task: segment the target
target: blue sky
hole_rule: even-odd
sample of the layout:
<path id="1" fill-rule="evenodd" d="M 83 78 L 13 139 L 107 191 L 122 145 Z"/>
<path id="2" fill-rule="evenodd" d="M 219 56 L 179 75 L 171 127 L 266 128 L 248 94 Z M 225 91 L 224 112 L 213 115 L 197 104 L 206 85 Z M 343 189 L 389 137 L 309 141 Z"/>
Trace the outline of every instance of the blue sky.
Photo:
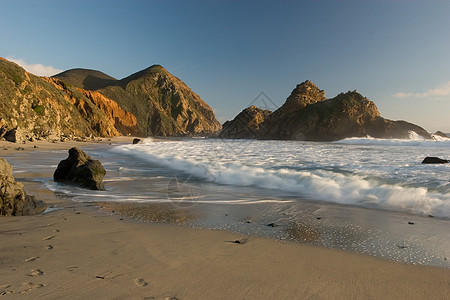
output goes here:
<path id="1" fill-rule="evenodd" d="M 437 130 L 450 131 L 450 1 L 416 0 L 278 1 L 142 1 L 132 0 L 46 1 L 2 0 L 0 14 L 0 56 L 17 61 L 38 73 L 42 73 L 81 67 L 99 70 L 119 79 L 155 64 L 161 64 L 170 72 L 181 79 L 205 100 L 213 109 L 221 122 L 232 118 L 251 103 L 263 91 L 277 107 L 282 105 L 296 84 L 310 79 L 331 98 L 342 92 L 357 90 L 376 104 L 382 116 L 395 120 L 403 119 L 419 125 L 432 132 Z"/>

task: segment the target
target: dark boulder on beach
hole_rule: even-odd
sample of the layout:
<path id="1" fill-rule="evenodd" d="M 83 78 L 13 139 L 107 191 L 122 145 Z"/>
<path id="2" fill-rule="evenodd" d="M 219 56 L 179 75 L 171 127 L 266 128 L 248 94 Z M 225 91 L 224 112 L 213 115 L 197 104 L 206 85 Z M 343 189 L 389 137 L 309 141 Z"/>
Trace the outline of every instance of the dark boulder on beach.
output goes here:
<path id="1" fill-rule="evenodd" d="M 54 175 L 54 181 L 57 182 L 69 183 L 93 190 L 105 190 L 103 181 L 106 171 L 98 160 L 94 160 L 83 151 L 75 147 L 69 150 L 69 157 L 59 163 Z"/>
<path id="2" fill-rule="evenodd" d="M 426 157 L 422 162 L 422 164 L 438 164 L 449 163 L 450 161 L 445 159 L 443 159 L 436 157 Z"/>
<path id="3" fill-rule="evenodd" d="M 27 195 L 23 188 L 23 184 L 15 181 L 15 179 L 12 174 L 12 166 L 4 159 L 0 157 L 0 215 L 11 216 L 33 215 L 38 214 L 44 211 L 46 207 L 45 203 L 42 201 L 38 201 L 33 195 Z"/>
<path id="4" fill-rule="evenodd" d="M 137 144 L 141 142 L 141 139 L 137 138 L 133 139 L 133 143 L 132 141 L 133 144 Z"/>

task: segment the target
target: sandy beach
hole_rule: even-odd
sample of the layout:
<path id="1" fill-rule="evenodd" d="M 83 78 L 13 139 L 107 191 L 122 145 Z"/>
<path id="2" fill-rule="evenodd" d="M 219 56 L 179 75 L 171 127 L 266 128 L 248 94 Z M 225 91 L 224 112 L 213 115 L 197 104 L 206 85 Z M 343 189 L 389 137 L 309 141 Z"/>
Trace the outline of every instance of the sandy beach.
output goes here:
<path id="1" fill-rule="evenodd" d="M 32 182 L 25 182 L 26 188 L 51 206 L 60 208 L 42 215 L 22 217 L 0 217 L 0 295 L 7 299 L 224 299 L 447 299 L 450 294 L 450 269 L 398 263 L 360 254 L 216 230 L 186 228 L 175 224 L 145 223 L 115 212 L 113 207 L 104 207 L 100 204 L 80 203 L 55 196 L 54 192 L 44 190 Z M 17 151 L 32 151 L 49 149 L 67 149 L 85 144 L 80 142 L 50 143 L 40 142 L 23 144 L 0 143 L 0 153 L 2 157 Z M 100 143 L 132 142 L 131 137 L 105 140 Z"/>

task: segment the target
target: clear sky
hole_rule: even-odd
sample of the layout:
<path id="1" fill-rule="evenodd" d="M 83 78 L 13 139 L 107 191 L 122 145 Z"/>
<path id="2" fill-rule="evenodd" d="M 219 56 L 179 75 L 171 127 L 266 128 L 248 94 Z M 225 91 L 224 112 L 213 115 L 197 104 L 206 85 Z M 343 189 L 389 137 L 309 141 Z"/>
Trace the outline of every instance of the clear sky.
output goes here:
<path id="1" fill-rule="evenodd" d="M 342 92 L 357 90 L 376 104 L 382 116 L 395 120 L 403 119 L 419 125 L 432 132 L 439 130 L 450 132 L 450 0 L 396 0 L 238 1 L 143 1 L 131 0 L 47 1 L 0 0 L 0 56 L 17 61 L 39 75 L 75 68 L 97 69 L 119 79 L 155 64 L 161 64 L 170 72 L 181 79 L 213 108 L 220 122 L 230 119 L 251 103 L 262 91 L 278 106 L 282 105 L 297 84 L 309 79 L 326 92 L 326 97 L 331 98 Z"/>

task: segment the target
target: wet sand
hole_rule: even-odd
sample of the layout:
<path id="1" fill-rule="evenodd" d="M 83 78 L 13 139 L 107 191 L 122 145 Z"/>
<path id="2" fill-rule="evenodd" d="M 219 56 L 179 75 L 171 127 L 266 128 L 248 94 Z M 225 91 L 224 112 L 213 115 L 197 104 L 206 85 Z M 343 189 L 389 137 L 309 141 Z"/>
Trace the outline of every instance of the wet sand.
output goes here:
<path id="1" fill-rule="evenodd" d="M 190 216 L 175 214 L 164 206 L 138 209 L 104 204 L 77 203 L 57 196 L 51 191 L 42 190 L 36 182 L 24 182 L 29 190 L 36 192 L 42 200 L 59 209 L 39 216 L 17 217 L 0 217 L 0 295 L 8 299 L 62 298 L 79 299 L 257 299 L 446 299 L 450 293 L 450 269 L 398 263 L 360 254 L 217 230 L 186 228 L 175 224 L 185 222 Z M 52 143 L 41 142 L 37 149 L 64 149 L 85 144 L 80 142 Z M 34 144 L 17 145 L 0 143 L 0 149 L 10 146 L 9 151 L 34 151 Z M 139 212 L 154 222 L 168 220 L 168 224 L 142 222 L 136 219 Z M 130 137 L 120 141 L 129 142 Z M 20 146 L 26 150 L 15 150 Z"/>

